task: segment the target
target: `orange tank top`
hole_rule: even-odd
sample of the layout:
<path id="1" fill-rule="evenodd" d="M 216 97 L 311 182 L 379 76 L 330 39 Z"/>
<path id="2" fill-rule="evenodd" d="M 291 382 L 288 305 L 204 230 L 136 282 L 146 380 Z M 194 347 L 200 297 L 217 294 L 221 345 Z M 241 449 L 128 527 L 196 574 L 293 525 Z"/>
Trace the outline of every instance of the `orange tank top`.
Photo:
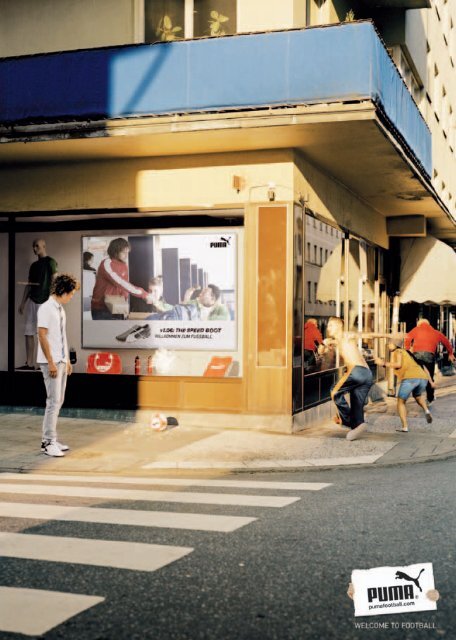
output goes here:
<path id="1" fill-rule="evenodd" d="M 402 365 L 400 369 L 395 369 L 394 372 L 398 379 L 399 382 L 405 379 L 427 379 L 427 376 L 424 370 L 413 358 L 406 350 L 402 349 L 396 349 L 402 356 Z"/>

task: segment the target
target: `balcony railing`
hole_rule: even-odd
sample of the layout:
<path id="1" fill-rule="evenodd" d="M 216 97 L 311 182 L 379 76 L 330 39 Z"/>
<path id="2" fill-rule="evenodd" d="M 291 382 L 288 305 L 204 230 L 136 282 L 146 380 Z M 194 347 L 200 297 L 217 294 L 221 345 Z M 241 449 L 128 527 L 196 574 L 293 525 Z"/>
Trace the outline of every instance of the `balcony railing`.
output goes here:
<path id="1" fill-rule="evenodd" d="M 208 111 L 212 112 L 253 108 L 372 100 L 377 105 L 385 120 L 414 155 L 417 162 L 429 176 L 432 171 L 430 133 L 417 107 L 370 21 L 363 21 L 309 29 L 205 39 L 28 56 L 0 61 L 0 124 L 67 122 Z"/>

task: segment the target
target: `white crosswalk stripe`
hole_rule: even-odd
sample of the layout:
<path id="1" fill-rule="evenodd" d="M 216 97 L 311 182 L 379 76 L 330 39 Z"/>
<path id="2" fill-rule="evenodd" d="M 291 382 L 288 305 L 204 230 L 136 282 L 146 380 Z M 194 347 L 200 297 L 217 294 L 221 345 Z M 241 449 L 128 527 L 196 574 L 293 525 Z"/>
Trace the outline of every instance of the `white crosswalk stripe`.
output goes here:
<path id="1" fill-rule="evenodd" d="M 5 557 L 24 558 L 45 561 L 73 563 L 151 572 L 175 561 L 190 553 L 193 548 L 150 544 L 64 537 L 15 533 L 0 533 L 0 554 Z"/>
<path id="2" fill-rule="evenodd" d="M 0 517 L 25 518 L 44 520 L 67 521 L 131 526 L 154 527 L 219 532 L 232 532 L 256 520 L 254 517 L 228 516 L 201 514 L 153 511 L 141 511 L 129 509 L 117 509 L 107 508 L 59 506 L 43 504 L 28 504 L 12 502 L 0 502 Z"/>
<path id="3" fill-rule="evenodd" d="M 237 494 L 163 491 L 93 488 L 81 486 L 29 485 L 23 485 L 0 482 L 0 492 L 17 494 L 96 498 L 105 499 L 163 502 L 222 505 L 280 508 L 300 500 L 299 497 L 272 496 Z"/>
<path id="4" fill-rule="evenodd" d="M 8 587 L 0 586 L 0 631 L 33 636 L 41 636 L 70 618 L 104 601 L 103 597 L 74 594 L 43 590 Z"/>
<path id="5" fill-rule="evenodd" d="M 55 476 L 47 474 L 1 473 L 0 480 L 38 481 L 78 482 L 114 484 L 137 485 L 161 485 L 190 487 L 195 486 L 204 487 L 269 490 L 318 491 L 331 486 L 331 483 L 308 482 L 290 482 L 238 480 L 224 479 L 203 479 L 136 476 L 136 477 L 80 475 L 61 475 Z"/>
<path id="6" fill-rule="evenodd" d="M 286 482 L 249 480 L 142 477 L 95 476 L 1 473 L 0 478 L 0 494 L 19 496 L 39 496 L 39 500 L 32 503 L 9 501 L 0 502 L 0 518 L 43 520 L 49 522 L 69 522 L 118 526 L 160 528 L 229 534 L 254 522 L 258 517 L 229 515 L 120 508 L 46 504 L 51 496 L 66 498 L 84 498 L 133 502 L 156 502 L 237 507 L 284 508 L 302 499 L 293 495 L 268 495 L 267 490 L 286 491 L 319 491 L 332 485 L 325 483 Z M 193 547 L 39 534 L 0 532 L 0 556 L 13 558 L 55 563 L 69 563 L 143 572 L 153 572 L 185 557 L 193 551 Z M 84 595 L 36 589 L 4 587 L 0 588 L 0 632 L 10 632 L 28 635 L 41 635 L 79 613 L 105 600 L 100 595 Z M 185 487 L 188 491 L 144 488 L 145 487 Z M 193 491 L 193 487 L 209 487 L 213 493 Z M 256 490 L 255 494 L 235 493 L 236 490 Z M 102 485 L 121 485 L 122 488 L 109 488 Z"/>

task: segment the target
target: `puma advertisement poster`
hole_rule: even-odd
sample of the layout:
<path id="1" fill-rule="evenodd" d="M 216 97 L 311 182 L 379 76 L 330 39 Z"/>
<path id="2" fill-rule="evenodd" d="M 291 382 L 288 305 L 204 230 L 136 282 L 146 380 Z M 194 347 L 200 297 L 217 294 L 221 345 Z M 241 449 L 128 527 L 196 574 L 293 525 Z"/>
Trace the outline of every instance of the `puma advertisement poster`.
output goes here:
<path id="1" fill-rule="evenodd" d="M 435 589 L 432 563 L 421 563 L 407 566 L 373 568 L 368 570 L 353 570 L 352 575 L 352 583 L 354 590 L 354 596 L 355 616 L 373 616 L 386 614 L 411 613 L 420 611 L 437 610 L 437 604 L 432 598 L 432 593 Z"/>
<path id="2" fill-rule="evenodd" d="M 183 233 L 179 234 L 147 232 L 133 235 L 121 232 L 117 235 L 82 237 L 82 258 L 83 346 L 87 348 L 120 349 L 158 349 L 213 351 L 234 351 L 237 347 L 237 326 L 238 320 L 237 297 L 237 236 L 234 230 L 223 229 L 209 233 Z"/>

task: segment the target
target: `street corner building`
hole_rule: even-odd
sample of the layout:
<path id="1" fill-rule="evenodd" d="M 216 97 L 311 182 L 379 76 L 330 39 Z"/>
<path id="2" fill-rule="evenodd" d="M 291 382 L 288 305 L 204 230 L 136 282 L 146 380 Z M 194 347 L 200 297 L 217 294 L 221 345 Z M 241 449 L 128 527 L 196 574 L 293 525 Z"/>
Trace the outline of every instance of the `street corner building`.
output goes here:
<path id="1" fill-rule="evenodd" d="M 292 433 L 329 416 L 330 390 L 341 371 L 337 353 L 318 354 L 329 316 L 340 316 L 348 330 L 378 332 L 411 328 L 422 315 L 454 340 L 456 215 L 456 6 L 440 0 L 214 0 L 84 0 L 0 1 L 0 253 L 1 269 L 0 402 L 5 406 L 43 406 L 44 391 L 40 375 L 18 368 L 25 363 L 24 316 L 17 311 L 24 287 L 40 286 L 29 280 L 33 240 L 41 238 L 59 270 L 81 278 L 81 290 L 68 309 L 68 339 L 77 359 L 67 393 L 66 407 L 150 411 L 176 415 L 187 424 L 269 429 Z M 374 365 L 375 355 L 385 356 L 385 339 L 364 339 L 362 346 L 378 387 L 386 388 L 385 370 Z"/>

